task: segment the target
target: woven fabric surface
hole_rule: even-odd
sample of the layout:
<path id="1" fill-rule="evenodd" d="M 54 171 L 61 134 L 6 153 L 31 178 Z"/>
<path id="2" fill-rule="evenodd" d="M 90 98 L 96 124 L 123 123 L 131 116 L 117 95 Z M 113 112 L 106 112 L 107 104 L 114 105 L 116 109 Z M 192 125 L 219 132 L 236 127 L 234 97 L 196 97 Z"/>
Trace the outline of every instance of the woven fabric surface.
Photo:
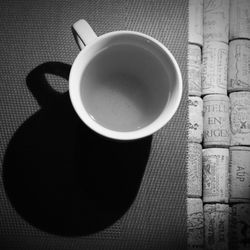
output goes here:
<path id="1" fill-rule="evenodd" d="M 186 81 L 188 0 L 137 0 L 115 0 L 111 1 L 63 0 L 44 1 L 36 0 L 1 1 L 0 13 L 1 17 L 0 28 L 1 33 L 0 48 L 1 65 L 0 70 L 0 175 L 0 249 L 23 249 L 27 250 L 31 249 L 145 249 L 186 249 L 186 163 L 187 135 L 186 131 L 187 111 L 187 90 Z M 70 105 L 68 93 L 68 76 L 71 65 L 79 52 L 71 31 L 71 24 L 82 18 L 87 20 L 97 35 L 117 30 L 130 30 L 139 31 L 154 37 L 164 44 L 174 55 L 181 69 L 184 89 L 181 104 L 176 114 L 167 125 L 151 137 L 141 141 L 122 144 L 103 140 L 82 126 Z M 86 163 L 89 169 L 83 171 L 79 166 L 85 167 Z"/>

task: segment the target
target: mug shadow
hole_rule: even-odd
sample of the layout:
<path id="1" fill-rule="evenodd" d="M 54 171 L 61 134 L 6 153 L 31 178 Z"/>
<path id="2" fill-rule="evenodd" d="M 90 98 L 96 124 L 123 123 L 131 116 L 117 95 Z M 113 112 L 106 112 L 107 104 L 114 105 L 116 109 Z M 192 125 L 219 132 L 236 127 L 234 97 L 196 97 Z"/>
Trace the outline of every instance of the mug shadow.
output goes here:
<path id="1" fill-rule="evenodd" d="M 70 65 L 57 62 L 48 62 L 38 66 L 29 73 L 26 79 L 28 87 L 42 108 L 26 120 L 17 130 L 10 141 L 4 157 L 3 172 L 4 187 L 11 203 L 18 213 L 28 222 L 34 226 L 46 232 L 64 236 L 76 236 L 92 234 L 106 228 L 116 222 L 129 208 L 137 195 L 150 152 L 152 137 L 148 137 L 140 140 L 125 142 L 119 142 L 107 139 L 98 135 L 87 127 L 77 116 L 71 104 L 68 92 L 64 93 L 56 92 L 48 83 L 45 77 L 46 73 L 62 77 L 68 80 L 70 69 Z"/>

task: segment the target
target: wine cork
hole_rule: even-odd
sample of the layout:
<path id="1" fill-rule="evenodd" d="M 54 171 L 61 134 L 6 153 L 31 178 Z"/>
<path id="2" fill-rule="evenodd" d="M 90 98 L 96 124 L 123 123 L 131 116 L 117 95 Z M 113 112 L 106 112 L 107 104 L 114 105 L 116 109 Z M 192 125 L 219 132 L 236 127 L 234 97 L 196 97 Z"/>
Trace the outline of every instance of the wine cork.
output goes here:
<path id="1" fill-rule="evenodd" d="M 188 138 L 189 142 L 194 142 L 201 143 L 202 139 L 203 129 L 203 119 L 202 115 L 203 107 L 203 102 L 201 98 L 200 97 L 190 96 L 188 98 L 189 108 L 189 112 L 188 131 Z"/>
<path id="2" fill-rule="evenodd" d="M 220 42 L 208 42 L 210 43 L 205 43 L 203 48 L 202 65 L 201 75 L 202 83 L 202 95 L 211 94 L 222 94 L 227 95 L 227 78 L 228 56 L 228 45 L 224 43 Z"/>
<path id="3" fill-rule="evenodd" d="M 208 95 L 203 98 L 203 109 L 204 113 L 203 126 L 204 129 L 203 134 L 203 143 L 204 147 L 220 146 L 225 147 L 230 146 L 230 133 L 229 104 L 229 100 L 228 96 L 222 95 Z"/>
<path id="4" fill-rule="evenodd" d="M 201 144 L 197 143 L 188 143 L 188 161 L 187 168 L 188 172 L 187 177 L 187 191 L 188 197 L 201 197 L 202 193 L 202 149 Z"/>
<path id="5" fill-rule="evenodd" d="M 231 122 L 231 145 L 250 145 L 250 92 L 245 92 L 241 91 L 243 92 L 236 92 L 230 93 L 229 98 L 230 96 L 231 116 L 230 115 Z"/>
<path id="6" fill-rule="evenodd" d="M 188 85 L 189 95 L 197 96 L 201 96 L 201 49 L 199 46 L 191 44 L 189 44 L 188 47 Z"/>
<path id="7" fill-rule="evenodd" d="M 229 206 L 226 204 L 208 204 L 204 205 L 204 221 L 205 227 L 204 225 L 205 239 L 204 238 L 205 245 L 205 249 L 214 250 L 224 250 L 228 249 L 228 245 L 229 239 L 228 240 L 229 224 Z"/>
<path id="8" fill-rule="evenodd" d="M 187 237 L 188 235 L 187 241 L 188 245 L 188 249 L 203 249 L 203 243 L 204 239 L 203 235 L 204 231 L 203 214 L 203 204 L 201 199 L 197 198 L 187 198 Z"/>
<path id="9" fill-rule="evenodd" d="M 229 151 L 230 153 L 229 175 L 229 181 L 230 185 L 229 186 L 230 202 L 249 202 L 250 204 L 250 147 L 234 146 L 236 147 L 230 147 Z"/>
<path id="10" fill-rule="evenodd" d="M 230 249 L 241 250 L 249 250 L 250 248 L 250 204 L 235 204 L 231 206 L 230 225 Z"/>
<path id="11" fill-rule="evenodd" d="M 250 39 L 250 1 L 248 0 L 231 0 L 230 7 L 230 19 L 229 38 L 231 39 L 246 38 Z"/>
<path id="12" fill-rule="evenodd" d="M 189 0 L 189 26 L 188 39 L 189 43 L 193 43 L 198 45 L 201 46 L 203 45 L 203 0 Z"/>
<path id="13" fill-rule="evenodd" d="M 211 148 L 207 149 L 203 149 L 202 152 L 203 177 L 203 202 L 216 202 L 227 203 L 229 198 L 228 181 L 229 173 L 228 175 L 229 167 L 229 150 L 224 148 Z"/>
<path id="14" fill-rule="evenodd" d="M 239 91 L 250 90 L 250 40 L 244 40 L 240 39 L 238 40 L 234 40 L 229 43 L 229 56 L 228 61 L 229 59 L 228 68 L 228 90 L 229 92 L 234 91 Z"/>
<path id="15" fill-rule="evenodd" d="M 228 43 L 229 37 L 229 0 L 204 0 L 204 33 L 203 37 L 204 39 L 204 43 L 208 41 L 217 41 L 221 42 Z"/>

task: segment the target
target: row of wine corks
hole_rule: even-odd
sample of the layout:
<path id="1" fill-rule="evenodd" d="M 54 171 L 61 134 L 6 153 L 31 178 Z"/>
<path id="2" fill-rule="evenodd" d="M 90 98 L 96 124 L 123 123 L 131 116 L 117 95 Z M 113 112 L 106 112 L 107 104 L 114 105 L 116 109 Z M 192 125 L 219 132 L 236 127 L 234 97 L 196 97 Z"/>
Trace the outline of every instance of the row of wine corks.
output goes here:
<path id="1" fill-rule="evenodd" d="M 189 0 L 189 37 L 188 39 L 189 43 L 196 44 L 202 47 L 206 42 L 212 41 L 216 41 L 226 43 L 234 39 L 244 38 L 245 39 L 250 39 L 250 7 L 249 0 Z"/>
<path id="2" fill-rule="evenodd" d="M 229 93 L 229 96 L 217 94 L 212 95 L 208 95 L 203 98 L 195 96 L 189 96 L 189 109 L 188 138 L 189 142 L 203 143 L 203 147 L 226 147 L 239 145 L 246 146 L 250 146 L 250 92 L 243 91 Z"/>
<path id="3" fill-rule="evenodd" d="M 188 143 L 188 163 L 187 170 L 188 168 L 187 191 L 188 197 L 199 198 L 203 197 L 203 202 L 208 203 L 228 203 L 243 202 L 250 203 L 250 147 L 235 146 L 228 149 L 226 148 L 212 148 L 202 149 L 201 145 L 197 143 Z"/>
<path id="4" fill-rule="evenodd" d="M 250 130 L 250 0 L 189 0 L 189 26 L 188 67 L 189 113 L 188 154 L 187 197 L 188 227 L 188 249 L 217 249 L 221 250 L 232 249 L 249 249 L 250 243 Z"/>
<path id="5" fill-rule="evenodd" d="M 250 91 L 250 40 L 239 39 L 231 41 L 228 45 L 222 42 L 212 41 L 204 44 L 202 51 L 198 45 L 190 44 L 188 46 L 188 71 L 189 93 L 190 96 L 201 96 L 209 94 L 221 94 L 226 95 L 231 92 L 236 91 Z"/>
<path id="6" fill-rule="evenodd" d="M 188 218 L 187 225 L 188 235 L 189 249 L 203 249 L 220 250 L 233 249 L 231 250 L 240 249 L 248 249 L 250 238 L 250 204 L 235 204 L 231 205 L 225 204 L 203 204 L 201 199 L 197 198 L 188 198 L 187 203 L 187 212 Z"/>
<path id="7" fill-rule="evenodd" d="M 250 70 L 249 66 L 250 62 L 250 0 L 189 0 L 189 35 L 188 56 L 189 88 L 189 95 L 201 96 L 209 94 L 226 94 L 233 91 L 243 91 L 250 90 Z"/>

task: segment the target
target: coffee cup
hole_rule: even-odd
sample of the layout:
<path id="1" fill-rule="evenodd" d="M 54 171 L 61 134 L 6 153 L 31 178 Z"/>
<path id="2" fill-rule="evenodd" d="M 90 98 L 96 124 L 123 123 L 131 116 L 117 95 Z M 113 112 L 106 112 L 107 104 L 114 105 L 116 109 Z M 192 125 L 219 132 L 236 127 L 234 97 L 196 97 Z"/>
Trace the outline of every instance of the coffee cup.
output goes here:
<path id="1" fill-rule="evenodd" d="M 69 93 L 72 104 L 76 112 L 83 122 L 90 128 L 99 134 L 112 139 L 125 141 L 139 139 L 153 134 L 160 129 L 173 117 L 179 106 L 182 94 L 182 78 L 180 69 L 174 57 L 168 49 L 160 42 L 150 36 L 139 32 L 131 31 L 116 31 L 97 36 L 88 23 L 84 20 L 80 20 L 73 24 L 72 29 L 78 45 L 81 50 L 74 62 L 71 69 L 69 79 Z"/>

